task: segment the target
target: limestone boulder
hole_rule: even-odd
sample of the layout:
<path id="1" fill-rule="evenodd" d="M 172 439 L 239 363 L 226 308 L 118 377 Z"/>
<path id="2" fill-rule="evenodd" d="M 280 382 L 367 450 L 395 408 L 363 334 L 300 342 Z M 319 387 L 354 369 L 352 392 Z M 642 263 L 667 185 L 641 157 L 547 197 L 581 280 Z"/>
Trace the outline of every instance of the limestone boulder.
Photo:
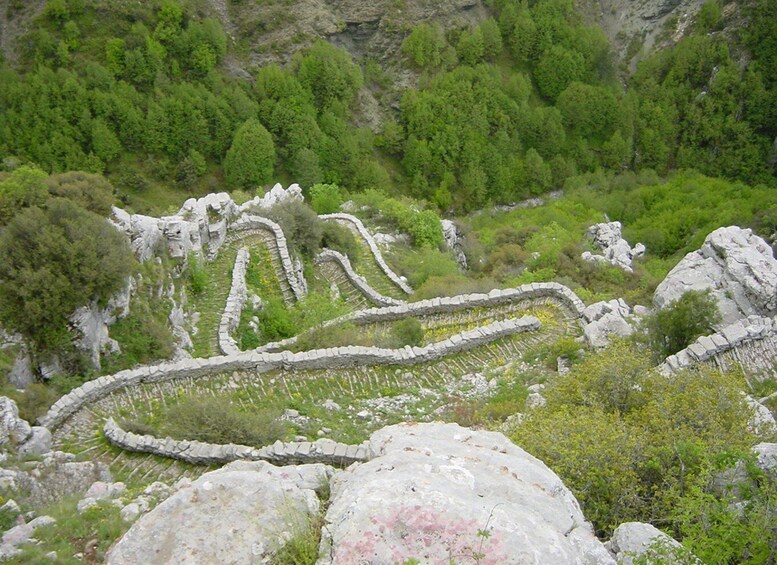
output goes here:
<path id="1" fill-rule="evenodd" d="M 31 437 L 32 431 L 30 424 L 25 420 L 19 417 L 18 409 L 14 401 L 6 397 L 0 397 L 0 449 L 5 449 L 16 446 L 23 443 Z"/>
<path id="2" fill-rule="evenodd" d="M 757 463 L 759 467 L 765 471 L 777 474 L 777 443 L 760 443 L 753 448 L 757 456 Z"/>
<path id="3" fill-rule="evenodd" d="M 457 262 L 462 269 L 467 269 L 467 259 L 464 253 L 459 232 L 457 226 L 450 220 L 445 219 L 441 220 L 444 240 L 447 247 L 454 255 Z"/>
<path id="4" fill-rule="evenodd" d="M 416 559 L 423 563 L 447 562 L 452 558 L 459 562 L 469 562 L 478 557 L 480 563 L 539 563 L 615 564 L 615 560 L 595 537 L 575 498 L 558 477 L 540 461 L 513 444 L 503 434 L 468 430 L 456 424 L 404 424 L 388 427 L 374 433 L 369 442 L 374 458 L 366 463 L 352 466 L 332 480 L 330 506 L 325 516 L 319 565 L 367 563 L 402 563 L 409 559 Z"/>
<path id="5" fill-rule="evenodd" d="M 620 268 L 628 272 L 632 272 L 632 265 L 634 258 L 641 256 L 645 253 L 645 246 L 639 242 L 633 249 L 622 236 L 622 226 L 619 221 L 596 224 L 590 227 L 587 232 L 588 238 L 603 252 L 599 254 L 594 254 L 590 252 L 584 252 L 581 257 L 586 261 L 607 263 Z"/>
<path id="6" fill-rule="evenodd" d="M 116 565 L 144 563 L 164 564 L 193 563 L 228 563 L 236 565 L 268 562 L 269 557 L 290 538 L 307 525 L 307 520 L 319 511 L 319 501 L 315 490 L 328 481 L 334 469 L 323 465 L 312 465 L 277 467 L 265 462 L 240 461 L 203 475 L 192 483 L 183 487 L 147 514 L 141 517 L 107 554 L 106 563 Z"/>
<path id="7" fill-rule="evenodd" d="M 279 203 L 287 200 L 300 201 L 304 198 L 300 187 L 297 183 L 292 184 L 285 190 L 279 182 L 262 196 L 257 196 L 243 204 L 239 208 L 240 213 L 249 212 L 253 210 L 265 210 L 270 208 Z"/>
<path id="8" fill-rule="evenodd" d="M 625 337 L 631 335 L 634 330 L 634 323 L 631 309 L 623 299 L 615 299 L 610 301 L 603 301 L 587 306 L 583 312 L 583 319 L 587 322 L 583 329 L 586 340 L 591 347 L 599 348 L 606 347 L 611 336 L 618 336 Z"/>
<path id="9" fill-rule="evenodd" d="M 769 245 L 749 229 L 733 226 L 717 229 L 709 235 L 699 250 L 689 253 L 675 266 L 658 286 L 654 295 L 654 304 L 659 308 L 664 308 L 678 299 L 688 290 L 711 291 L 723 317 L 722 324 L 724 326 L 751 315 L 772 316 L 777 312 L 777 263 Z"/>
<path id="10" fill-rule="evenodd" d="M 691 563 L 702 564 L 683 548 L 681 544 L 666 534 L 649 524 L 637 522 L 622 523 L 614 532 L 611 540 L 605 544 L 615 557 L 619 565 L 632 565 L 640 557 L 646 558 L 648 563 L 661 563 L 666 565 L 679 564 L 687 565 Z"/>

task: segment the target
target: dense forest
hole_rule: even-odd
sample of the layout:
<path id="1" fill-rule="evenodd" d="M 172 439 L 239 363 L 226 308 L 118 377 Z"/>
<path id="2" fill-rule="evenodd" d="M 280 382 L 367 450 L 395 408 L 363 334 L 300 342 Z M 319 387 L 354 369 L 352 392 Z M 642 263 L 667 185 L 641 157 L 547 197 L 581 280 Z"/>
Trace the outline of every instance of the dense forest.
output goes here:
<path id="1" fill-rule="evenodd" d="M 307 188 L 318 182 L 337 183 L 351 193 L 371 189 L 423 199 L 443 211 L 468 211 L 493 203 L 507 203 L 563 186 L 567 178 L 583 173 L 652 170 L 662 176 L 677 168 L 695 168 L 706 175 L 775 186 L 777 157 L 777 1 L 753 0 L 739 8 L 746 25 L 728 29 L 718 0 L 709 0 L 693 23 L 693 30 L 671 48 L 656 51 L 640 63 L 634 75 L 626 77 L 613 58 L 607 38 L 599 28 L 585 25 L 569 0 L 542 0 L 530 3 L 499 0 L 487 3 L 492 17 L 469 29 L 445 29 L 426 23 L 396 32 L 403 35 L 400 60 L 388 64 L 352 59 L 348 52 L 321 40 L 283 66 L 265 65 L 253 70 L 253 80 L 232 77 L 223 63 L 233 46 L 217 19 L 196 17 L 189 5 L 171 0 L 134 4 L 55 0 L 48 3 L 20 44 L 19 65 L 4 63 L 0 72 L 0 152 L 5 170 L 32 163 L 49 173 L 78 170 L 105 174 L 119 190 L 125 206 L 154 210 L 181 199 L 168 196 L 176 187 L 195 194 L 226 188 L 252 190 L 277 179 L 295 181 Z M 381 123 L 372 129 L 359 126 L 359 91 L 367 91 L 384 105 Z M 415 87 L 397 87 L 398 71 L 413 73 Z M 21 8 L 10 2 L 8 12 Z"/>

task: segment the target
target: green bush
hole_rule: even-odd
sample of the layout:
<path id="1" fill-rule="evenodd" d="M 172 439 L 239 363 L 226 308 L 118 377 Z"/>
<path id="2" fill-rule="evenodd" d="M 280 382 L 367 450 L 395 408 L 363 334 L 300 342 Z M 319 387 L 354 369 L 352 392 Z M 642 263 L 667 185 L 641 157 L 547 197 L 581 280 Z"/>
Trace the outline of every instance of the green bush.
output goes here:
<path id="1" fill-rule="evenodd" d="M 391 334 L 396 347 L 403 347 L 407 345 L 412 346 L 418 346 L 422 345 L 424 338 L 424 330 L 419 320 L 415 318 L 406 318 L 393 324 L 391 330 Z"/>
<path id="2" fill-rule="evenodd" d="M 322 235 L 322 223 L 314 211 L 302 202 L 293 200 L 286 200 L 275 205 L 267 212 L 268 216 L 280 225 L 286 238 L 298 252 L 308 257 L 313 257 L 321 247 Z"/>
<path id="3" fill-rule="evenodd" d="M 335 184 L 314 184 L 310 189 L 311 208 L 318 214 L 330 214 L 338 211 L 343 201 L 340 188 Z"/>
<path id="4" fill-rule="evenodd" d="M 348 257 L 352 265 L 357 265 L 360 254 L 360 247 L 352 231 L 336 222 L 329 221 L 322 223 L 322 246 L 340 252 Z"/>
<path id="5" fill-rule="evenodd" d="M 263 307 L 259 314 L 259 328 L 263 338 L 269 341 L 278 341 L 294 336 L 298 331 L 294 319 L 290 311 L 286 307 L 282 300 L 278 298 L 269 298 L 264 302 Z"/>
<path id="6" fill-rule="evenodd" d="M 187 259 L 186 277 L 187 277 L 189 289 L 195 295 L 202 294 L 206 287 L 207 283 L 207 275 L 201 258 L 194 254 L 190 254 Z"/>
<path id="7" fill-rule="evenodd" d="M 646 321 L 647 332 L 649 343 L 657 360 L 661 360 L 685 348 L 700 336 L 714 333 L 713 326 L 721 321 L 721 315 L 716 302 L 709 291 L 691 291 L 685 293 L 679 299 L 651 315 Z"/>
<path id="8" fill-rule="evenodd" d="M 200 398 L 185 398 L 169 408 L 163 415 L 161 433 L 180 440 L 195 440 L 219 444 L 233 443 L 257 447 L 261 447 L 286 438 L 287 430 L 278 413 L 269 410 L 243 411 L 226 398 L 205 396 Z"/>

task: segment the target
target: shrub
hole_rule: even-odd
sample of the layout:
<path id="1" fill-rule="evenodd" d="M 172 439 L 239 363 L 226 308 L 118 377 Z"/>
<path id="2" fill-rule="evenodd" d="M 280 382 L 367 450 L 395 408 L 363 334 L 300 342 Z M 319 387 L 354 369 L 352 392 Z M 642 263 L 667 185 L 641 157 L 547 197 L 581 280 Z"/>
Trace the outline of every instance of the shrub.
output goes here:
<path id="1" fill-rule="evenodd" d="M 413 346 L 419 346 L 423 343 L 424 335 L 424 330 L 418 319 L 414 318 L 406 318 L 395 323 L 391 330 L 391 334 L 397 348 L 408 345 Z"/>
<path id="2" fill-rule="evenodd" d="M 280 419 L 280 414 L 269 410 L 261 410 L 246 412 L 241 410 L 226 398 L 208 396 L 199 398 L 185 398 L 169 408 L 164 415 L 163 433 L 175 439 L 195 440 L 219 444 L 233 443 L 259 447 L 271 444 L 278 440 L 283 440 L 287 432 L 285 425 Z"/>
<path id="3" fill-rule="evenodd" d="M 268 211 L 267 215 L 281 226 L 285 236 L 292 244 L 297 251 L 306 256 L 313 257 L 320 248 L 322 239 L 322 223 L 313 210 L 300 201 L 286 200 L 275 205 Z"/>
<path id="4" fill-rule="evenodd" d="M 272 297 L 266 300 L 259 315 L 259 328 L 264 338 L 269 341 L 277 341 L 291 337 L 297 333 L 297 327 L 291 314 L 281 299 Z"/>
<path id="5" fill-rule="evenodd" d="M 315 184 L 310 188 L 311 205 L 314 211 L 319 214 L 330 214 L 338 211 L 343 201 L 340 189 L 337 184 Z"/>
<path id="6" fill-rule="evenodd" d="M 347 256 L 352 264 L 356 265 L 358 262 L 360 248 L 353 233 L 347 228 L 334 222 L 322 222 L 322 246 L 331 249 L 335 250 Z"/>
<path id="7" fill-rule="evenodd" d="M 654 313 L 646 322 L 648 341 L 657 359 L 661 360 L 685 348 L 697 338 L 714 332 L 713 326 L 721 321 L 721 316 L 716 303 L 709 291 L 688 291 L 665 308 Z"/>
<path id="8" fill-rule="evenodd" d="M 187 259 L 187 263 L 186 276 L 188 280 L 188 285 L 191 292 L 195 295 L 199 295 L 204 291 L 207 284 L 207 275 L 201 258 L 194 254 L 190 254 Z"/>

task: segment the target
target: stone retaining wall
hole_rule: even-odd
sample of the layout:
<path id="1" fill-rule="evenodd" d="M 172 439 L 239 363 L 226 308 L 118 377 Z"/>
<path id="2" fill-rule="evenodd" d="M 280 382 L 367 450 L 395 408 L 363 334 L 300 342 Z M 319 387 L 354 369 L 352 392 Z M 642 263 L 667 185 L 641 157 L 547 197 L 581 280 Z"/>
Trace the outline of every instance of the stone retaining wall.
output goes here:
<path id="1" fill-rule="evenodd" d="M 235 371 L 253 371 L 260 373 L 278 369 L 293 369 L 300 370 L 325 369 L 373 365 L 410 365 L 432 361 L 445 356 L 471 349 L 509 335 L 540 329 L 540 320 L 530 316 L 500 321 L 455 335 L 445 340 L 423 347 L 405 347 L 401 349 L 386 349 L 373 347 L 349 346 L 298 352 L 261 353 L 253 351 L 204 359 L 185 359 L 122 371 L 87 382 L 59 399 L 40 420 L 41 424 L 53 430 L 60 425 L 70 416 L 85 406 L 123 388 L 140 384 L 166 381 L 187 378 L 195 379 Z"/>
<path id="2" fill-rule="evenodd" d="M 368 282 L 354 271 L 348 257 L 332 249 L 324 249 L 316 258 L 316 263 L 328 261 L 337 263 L 343 270 L 349 280 L 357 290 L 370 301 L 379 306 L 388 306 L 404 304 L 404 302 L 393 298 L 384 296 L 371 287 Z"/>
<path id="3" fill-rule="evenodd" d="M 350 321 L 356 325 L 364 325 L 369 323 L 398 320 L 405 317 L 454 312 L 475 307 L 486 307 L 502 305 L 520 300 L 549 297 L 557 298 L 580 318 L 586 306 L 575 293 L 563 285 L 553 282 L 548 283 L 533 283 L 510 289 L 495 289 L 488 293 L 465 294 L 452 297 L 441 297 L 391 306 L 367 309 L 349 313 L 324 323 L 319 328 L 324 328 Z M 284 340 L 266 344 L 256 349 L 257 352 L 277 351 L 291 347 L 298 339 L 298 335 Z"/>
<path id="4" fill-rule="evenodd" d="M 298 273 L 289 251 L 286 238 L 281 227 L 276 223 L 266 218 L 254 215 L 244 215 L 239 218 L 229 226 L 230 235 L 244 231 L 249 231 L 263 229 L 271 232 L 274 236 L 282 266 L 285 276 L 296 299 L 299 300 L 306 294 L 307 285 L 301 272 Z"/>
<path id="5" fill-rule="evenodd" d="M 106 438 L 110 443 L 125 450 L 156 455 L 200 465 L 221 465 L 236 460 L 263 460 L 279 465 L 314 463 L 321 463 L 339 466 L 346 466 L 356 462 L 364 462 L 370 458 L 369 441 L 359 445 L 344 444 L 328 439 L 320 439 L 314 442 L 285 442 L 278 441 L 272 445 L 259 448 L 235 444 L 217 444 L 168 438 L 161 439 L 150 435 L 140 435 L 125 431 L 110 417 L 105 423 L 103 431 Z"/>
<path id="6" fill-rule="evenodd" d="M 237 328 L 247 298 L 246 275 L 247 266 L 250 256 L 247 248 L 241 248 L 237 253 L 233 269 L 230 292 L 227 298 L 225 307 L 221 317 L 218 332 L 219 347 L 223 353 L 228 355 L 241 352 L 232 334 Z"/>
<path id="7" fill-rule="evenodd" d="M 724 370 L 737 363 L 742 364 L 745 368 L 768 369 L 777 359 L 777 348 L 772 347 L 777 337 L 777 320 L 769 317 L 750 316 L 746 319 L 740 320 L 724 328 L 720 332 L 707 336 L 702 336 L 686 348 L 674 355 L 669 356 L 658 368 L 661 373 L 667 375 L 690 367 L 696 364 L 705 362 L 712 363 Z M 762 352 L 749 351 L 742 355 L 736 355 L 736 359 L 729 364 L 725 358 L 738 350 L 751 349 L 750 345 L 754 345 L 762 342 L 767 345 Z M 765 356 L 770 359 L 765 360 L 760 357 Z"/>
<path id="8" fill-rule="evenodd" d="M 348 223 L 354 226 L 360 235 L 366 242 L 373 256 L 381 269 L 394 284 L 407 294 L 411 294 L 415 291 L 397 275 L 386 263 L 375 240 L 359 218 L 347 213 L 333 213 L 335 214 L 320 215 L 319 217 L 324 220 L 331 219 L 343 223 Z"/>

